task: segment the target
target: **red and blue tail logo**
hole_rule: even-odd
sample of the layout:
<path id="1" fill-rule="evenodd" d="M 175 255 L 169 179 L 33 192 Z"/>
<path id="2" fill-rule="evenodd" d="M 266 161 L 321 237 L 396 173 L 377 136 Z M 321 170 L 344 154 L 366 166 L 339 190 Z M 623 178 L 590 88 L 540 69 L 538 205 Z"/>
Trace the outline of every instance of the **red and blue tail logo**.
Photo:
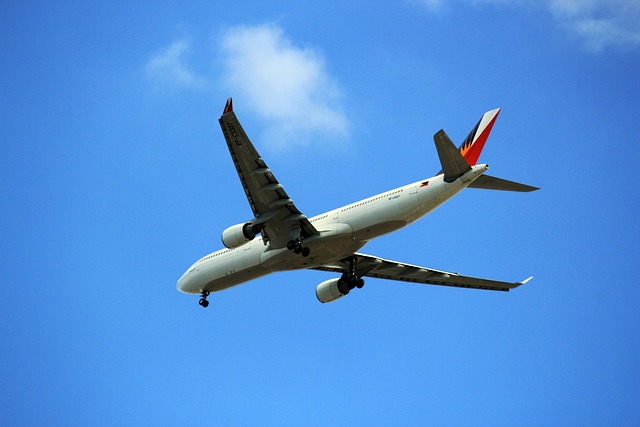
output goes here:
<path id="1" fill-rule="evenodd" d="M 485 113 L 477 124 L 458 149 L 470 166 L 476 165 L 482 151 L 494 124 L 501 109 L 498 108 Z"/>

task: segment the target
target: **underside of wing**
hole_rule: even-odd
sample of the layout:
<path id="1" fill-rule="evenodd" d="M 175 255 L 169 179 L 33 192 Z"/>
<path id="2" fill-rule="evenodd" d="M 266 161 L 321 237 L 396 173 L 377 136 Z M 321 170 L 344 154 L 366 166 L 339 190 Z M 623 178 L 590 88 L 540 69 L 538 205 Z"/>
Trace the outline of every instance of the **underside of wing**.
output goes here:
<path id="1" fill-rule="evenodd" d="M 269 242 L 276 248 L 284 247 L 291 238 L 297 234 L 304 238 L 318 233 L 306 216 L 301 213 L 268 167 L 247 136 L 233 111 L 231 98 L 226 103 L 224 112 L 219 121 L 235 167 L 249 203 L 255 217 L 252 223 L 260 229 L 265 243 Z"/>
<path id="2" fill-rule="evenodd" d="M 527 282 L 532 278 L 519 282 L 506 282 L 460 275 L 457 273 L 447 272 L 385 259 L 364 254 L 357 253 L 353 255 L 356 262 L 356 273 L 358 277 L 371 277 L 383 279 L 417 283 L 475 289 L 503 291 L 509 291 Z M 350 257 L 333 263 L 315 267 L 318 270 L 344 273 L 348 271 L 351 262 Z"/>

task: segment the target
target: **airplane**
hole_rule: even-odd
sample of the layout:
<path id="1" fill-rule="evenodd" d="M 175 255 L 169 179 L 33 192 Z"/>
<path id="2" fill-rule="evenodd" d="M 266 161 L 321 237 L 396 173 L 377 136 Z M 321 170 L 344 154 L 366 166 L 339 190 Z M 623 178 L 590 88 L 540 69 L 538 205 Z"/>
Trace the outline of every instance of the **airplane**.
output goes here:
<path id="1" fill-rule="evenodd" d="M 232 159 L 252 211 L 252 219 L 226 228 L 222 233 L 222 242 L 225 248 L 205 256 L 193 264 L 177 281 L 177 289 L 184 293 L 200 295 L 199 305 L 206 308 L 209 304 L 207 297 L 213 292 L 220 291 L 275 272 L 302 269 L 311 269 L 335 273 L 340 276 L 321 282 L 316 289 L 316 298 L 323 303 L 330 303 L 347 295 L 354 289 L 364 287 L 364 277 L 455 287 L 502 291 L 508 291 L 528 282 L 532 277 L 520 282 L 507 282 L 473 277 L 385 259 L 358 252 L 371 240 L 404 227 L 433 211 L 466 187 L 507 191 L 526 192 L 539 190 L 531 186 L 487 175 L 488 164 L 476 164 L 500 111 L 496 108 L 484 114 L 460 147 L 456 147 L 443 129 L 433 135 L 442 170 L 436 175 L 309 218 L 299 211 L 292 200 L 247 136 L 233 110 L 233 100 L 229 97 L 219 122 Z"/>

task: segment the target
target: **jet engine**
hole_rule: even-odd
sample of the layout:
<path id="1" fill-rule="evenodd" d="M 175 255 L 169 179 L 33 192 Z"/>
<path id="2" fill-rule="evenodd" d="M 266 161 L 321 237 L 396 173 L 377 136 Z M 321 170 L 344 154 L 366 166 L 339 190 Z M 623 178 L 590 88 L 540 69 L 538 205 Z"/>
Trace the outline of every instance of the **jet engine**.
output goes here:
<path id="1" fill-rule="evenodd" d="M 258 227 L 251 223 L 246 223 L 244 224 L 238 224 L 225 229 L 222 234 L 222 241 L 225 247 L 230 248 L 228 249 L 236 248 L 254 239 L 259 231 Z"/>
<path id="2" fill-rule="evenodd" d="M 340 278 L 335 278 L 323 282 L 317 286 L 316 291 L 316 295 L 318 300 L 322 303 L 326 303 L 334 301 L 348 294 L 350 289 L 342 283 Z"/>

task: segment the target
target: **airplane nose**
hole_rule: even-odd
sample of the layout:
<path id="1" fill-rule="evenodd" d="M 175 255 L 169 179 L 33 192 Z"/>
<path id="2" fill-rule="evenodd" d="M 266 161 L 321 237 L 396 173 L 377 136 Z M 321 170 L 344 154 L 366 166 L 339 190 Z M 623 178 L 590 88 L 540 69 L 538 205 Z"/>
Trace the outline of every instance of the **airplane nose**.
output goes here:
<path id="1" fill-rule="evenodd" d="M 184 273 L 177 282 L 176 287 L 180 292 L 191 294 L 195 293 L 199 293 L 200 286 L 198 282 L 197 268 L 192 267 Z"/>
<path id="2" fill-rule="evenodd" d="M 177 290 L 182 291 L 180 292 L 185 292 L 185 288 L 187 283 L 186 277 L 188 274 L 188 272 L 185 272 L 180 278 L 177 282 L 176 286 Z"/>

